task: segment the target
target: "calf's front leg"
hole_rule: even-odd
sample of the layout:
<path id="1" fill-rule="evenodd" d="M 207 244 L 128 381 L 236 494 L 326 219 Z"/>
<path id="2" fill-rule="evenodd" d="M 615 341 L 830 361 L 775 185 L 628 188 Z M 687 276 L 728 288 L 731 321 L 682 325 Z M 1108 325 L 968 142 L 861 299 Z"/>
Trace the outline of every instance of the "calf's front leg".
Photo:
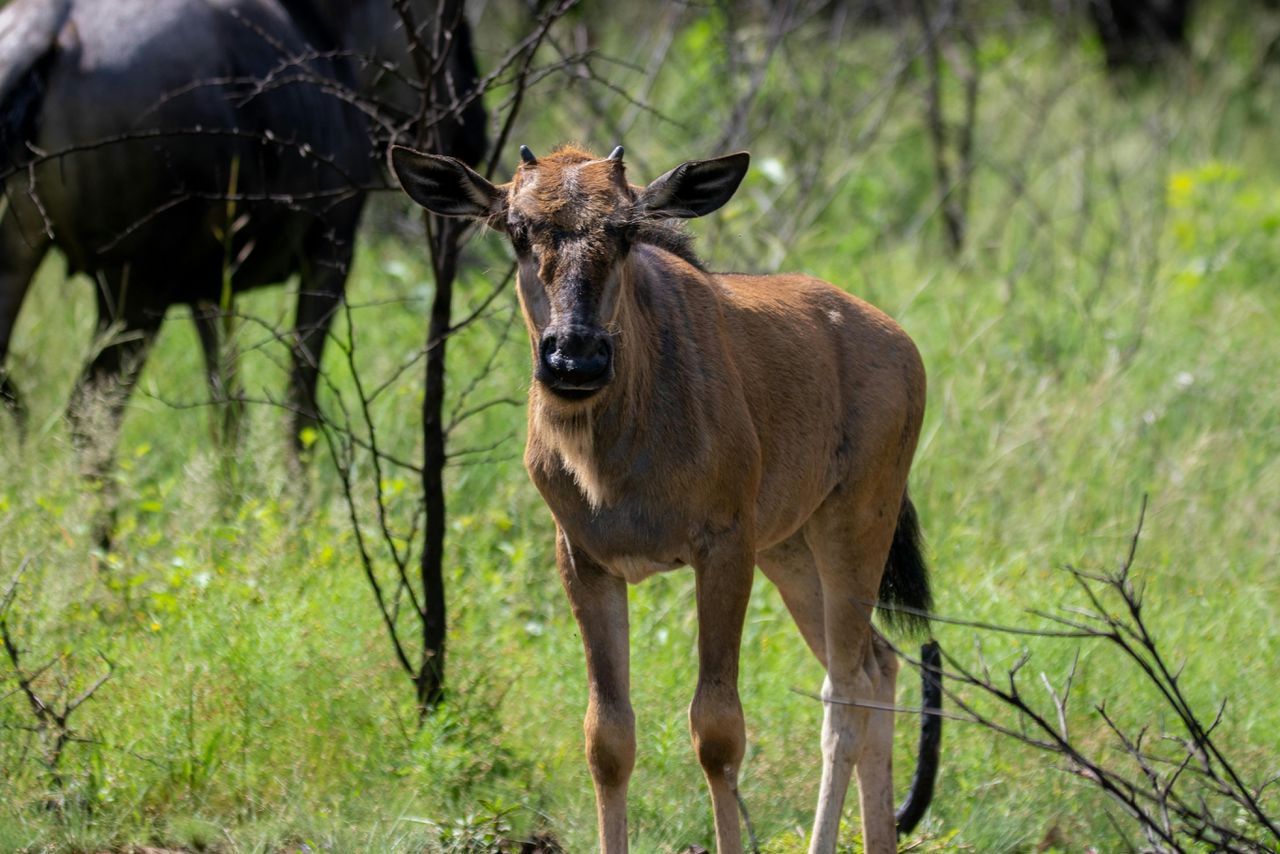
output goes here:
<path id="1" fill-rule="evenodd" d="M 629 699 L 629 631 L 626 582 L 610 574 L 579 549 L 575 550 L 562 530 L 557 527 L 557 561 L 561 579 L 580 629 L 586 655 L 588 682 L 588 703 L 584 723 L 586 755 L 596 791 L 601 854 L 626 854 L 627 848 L 627 789 L 635 758 L 634 716 Z"/>
<path id="2" fill-rule="evenodd" d="M 741 636 L 754 573 L 754 551 L 744 543 L 724 546 L 695 564 L 698 635 L 699 674 L 695 695 L 689 710 L 690 727 L 695 750 L 705 775 L 713 806 L 718 854 L 741 854 L 742 847 L 737 798 L 737 778 L 745 747 L 745 724 L 738 691 L 738 673 Z"/>

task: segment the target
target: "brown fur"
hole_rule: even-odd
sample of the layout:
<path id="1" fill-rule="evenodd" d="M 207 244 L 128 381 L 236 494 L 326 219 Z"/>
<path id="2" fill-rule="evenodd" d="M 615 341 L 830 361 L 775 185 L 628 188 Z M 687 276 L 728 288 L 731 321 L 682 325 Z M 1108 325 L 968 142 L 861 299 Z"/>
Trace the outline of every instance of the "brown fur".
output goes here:
<path id="1" fill-rule="evenodd" d="M 571 326 L 609 330 L 613 348 L 612 380 L 584 399 L 568 399 L 540 381 L 530 387 L 526 467 L 556 519 L 558 567 L 582 634 L 588 667 L 587 754 L 596 788 L 603 852 L 626 851 L 626 788 L 636 753 L 629 694 L 626 583 L 688 564 L 697 578 L 699 681 L 690 710 L 691 733 L 712 797 L 720 854 L 742 851 L 735 794 L 746 734 L 737 691 L 739 639 L 756 564 L 778 586 L 808 645 L 826 668 L 822 787 L 810 852 L 832 853 L 845 792 L 856 762 L 862 803 L 865 851 L 895 851 L 891 785 L 892 714 L 851 705 L 857 700 L 892 705 L 897 661 L 869 621 L 901 508 L 924 408 L 926 379 L 916 347 L 884 313 L 820 280 L 800 275 L 759 276 L 710 274 L 660 236 L 671 232 L 644 204 L 659 193 L 627 185 L 621 161 L 599 159 L 577 148 L 565 148 L 520 169 L 512 183 L 476 194 L 492 198 L 493 223 L 509 232 L 520 257 L 520 293 L 537 369 L 543 337 Z M 706 184 L 729 183 L 712 173 Z"/>

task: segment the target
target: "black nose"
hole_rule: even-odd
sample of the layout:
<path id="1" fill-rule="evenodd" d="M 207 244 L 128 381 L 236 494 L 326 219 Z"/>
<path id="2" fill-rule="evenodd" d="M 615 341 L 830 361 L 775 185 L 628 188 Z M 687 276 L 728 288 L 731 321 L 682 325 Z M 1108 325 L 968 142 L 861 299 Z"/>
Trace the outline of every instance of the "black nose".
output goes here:
<path id="1" fill-rule="evenodd" d="M 594 389 L 603 385 L 611 366 L 611 346 L 608 336 L 599 332 L 579 330 L 558 333 L 548 331 L 543 337 L 540 348 L 541 366 L 545 374 L 543 378 L 553 386 L 571 389 Z"/>

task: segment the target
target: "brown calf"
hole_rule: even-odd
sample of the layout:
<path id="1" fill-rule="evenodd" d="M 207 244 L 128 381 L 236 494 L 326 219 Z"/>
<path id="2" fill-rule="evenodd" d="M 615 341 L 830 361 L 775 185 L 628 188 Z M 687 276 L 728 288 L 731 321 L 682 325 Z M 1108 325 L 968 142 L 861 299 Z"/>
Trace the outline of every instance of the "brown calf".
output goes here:
<path id="1" fill-rule="evenodd" d="M 672 220 L 709 214 L 730 199 L 747 170 L 748 154 L 685 163 L 641 189 L 626 182 L 620 148 L 603 160 L 569 146 L 539 160 L 522 147 L 522 165 L 511 183 L 495 187 L 456 159 L 393 149 L 393 167 L 411 198 L 437 214 L 480 218 L 509 235 L 519 261 L 518 288 L 533 351 L 526 467 L 556 519 L 558 568 L 584 641 L 589 680 L 585 749 L 596 789 L 602 852 L 627 851 L 626 792 L 635 757 L 634 717 L 629 701 L 627 584 L 688 564 L 696 574 L 699 676 L 689 715 L 693 742 L 710 789 L 720 854 L 741 852 L 736 786 L 746 735 L 737 686 L 740 638 L 755 566 L 775 583 L 809 647 L 825 666 L 822 781 L 810 852 L 832 853 L 851 772 L 857 769 L 866 852 L 895 850 L 891 763 L 896 657 L 870 621 L 874 603 L 887 600 L 923 615 L 930 602 L 914 510 L 904 492 L 925 405 L 925 375 L 914 343 L 886 314 L 824 282 L 800 275 L 757 276 L 707 273 Z M 919 777 L 931 789 L 932 767 Z"/>

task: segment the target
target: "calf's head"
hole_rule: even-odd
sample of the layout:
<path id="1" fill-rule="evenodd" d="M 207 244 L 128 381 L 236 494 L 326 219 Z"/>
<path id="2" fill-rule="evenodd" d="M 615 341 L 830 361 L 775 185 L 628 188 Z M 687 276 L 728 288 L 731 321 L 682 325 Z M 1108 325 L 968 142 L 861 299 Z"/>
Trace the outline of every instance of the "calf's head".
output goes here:
<path id="1" fill-rule="evenodd" d="M 605 159 L 568 146 L 540 159 L 521 146 L 522 163 L 511 182 L 496 186 L 452 157 L 424 154 L 402 147 L 392 148 L 392 166 L 409 197 L 436 214 L 481 219 L 508 236 L 517 256 L 519 297 L 532 341 L 535 379 L 563 401 L 591 399 L 609 384 L 615 375 L 615 347 L 625 267 L 633 244 L 647 220 L 697 217 L 718 209 L 734 194 L 750 163 L 747 153 L 684 163 L 642 188 L 626 182 L 621 146 Z"/>

